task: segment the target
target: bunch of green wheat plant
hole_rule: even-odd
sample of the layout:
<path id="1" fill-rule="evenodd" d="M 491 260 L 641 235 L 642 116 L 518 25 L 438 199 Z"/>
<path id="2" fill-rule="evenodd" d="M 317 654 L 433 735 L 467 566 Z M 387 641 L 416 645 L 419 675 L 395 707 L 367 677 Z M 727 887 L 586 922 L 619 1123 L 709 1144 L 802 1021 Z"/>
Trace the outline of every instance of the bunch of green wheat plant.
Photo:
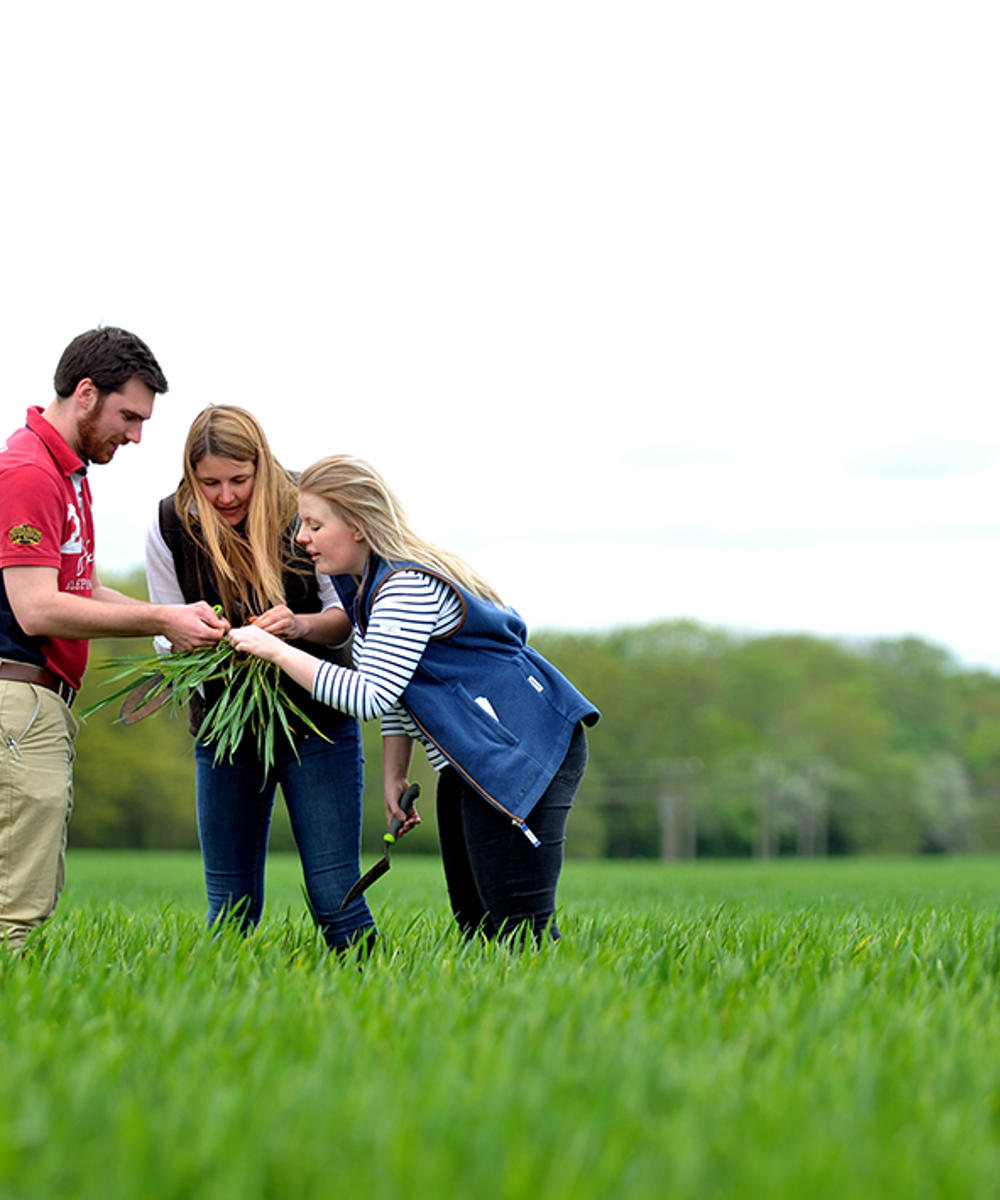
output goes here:
<path id="1" fill-rule="evenodd" d="M 230 761 L 247 732 L 252 732 L 266 774 L 273 764 L 276 738 L 283 735 L 296 753 L 292 722 L 329 741 L 287 693 L 280 670 L 272 663 L 251 655 L 239 654 L 226 638 L 212 646 L 179 653 L 134 656 L 112 659 L 105 666 L 118 672 L 107 681 L 107 686 L 121 685 L 81 713 L 84 719 L 134 690 L 141 698 L 141 707 L 154 712 L 156 700 L 182 709 L 206 682 L 219 679 L 224 685 L 220 696 L 208 711 L 198 731 L 197 740 L 215 747 L 214 762 Z"/>

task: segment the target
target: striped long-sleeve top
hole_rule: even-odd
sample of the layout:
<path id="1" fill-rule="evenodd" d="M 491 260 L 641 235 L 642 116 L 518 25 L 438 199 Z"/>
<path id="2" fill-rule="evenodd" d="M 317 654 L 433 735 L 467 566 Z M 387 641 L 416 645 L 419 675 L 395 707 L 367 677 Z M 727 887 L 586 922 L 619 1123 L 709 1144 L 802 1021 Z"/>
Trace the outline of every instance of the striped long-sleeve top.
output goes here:
<path id="1" fill-rule="evenodd" d="M 444 582 L 417 570 L 408 569 L 395 572 L 381 587 L 373 605 L 364 638 L 356 629 L 353 649 L 355 670 L 348 670 L 325 661 L 320 665 L 313 687 L 314 698 L 363 720 L 381 718 L 382 736 L 405 735 L 424 743 L 431 766 L 441 770 L 448 762 L 438 749 L 424 739 L 398 702 L 410 680 L 430 639 L 452 633 L 462 621 L 462 605 L 457 592 Z"/>

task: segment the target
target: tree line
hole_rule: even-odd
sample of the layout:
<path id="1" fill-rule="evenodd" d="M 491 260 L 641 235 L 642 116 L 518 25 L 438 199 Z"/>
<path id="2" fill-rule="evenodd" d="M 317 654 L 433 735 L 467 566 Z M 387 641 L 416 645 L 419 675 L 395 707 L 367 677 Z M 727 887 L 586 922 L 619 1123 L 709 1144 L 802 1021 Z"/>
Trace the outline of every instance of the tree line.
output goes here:
<path id="1" fill-rule="evenodd" d="M 589 734 L 590 762 L 569 827 L 567 853 L 582 857 L 665 857 L 959 852 L 1000 850 L 1000 675 L 962 668 L 945 649 L 913 637 L 850 642 L 805 635 L 742 636 L 685 619 L 591 633 L 539 632 L 531 641 L 602 709 L 602 720 Z M 121 726 L 110 706 L 83 722 L 77 746 L 76 800 L 71 833 L 73 846 L 185 849 L 196 847 L 193 744 L 183 715 L 166 710 L 132 727 Z M 383 828 L 378 723 L 367 723 L 364 733 L 367 768 L 364 835 L 368 849 L 377 846 Z M 109 679 L 108 661 L 149 651 L 133 640 L 95 641 L 77 712 L 97 701 Z M 433 774 L 417 750 L 414 774 L 422 783 L 424 827 L 409 840 L 409 850 L 435 852 Z M 276 849 L 291 847 L 291 833 L 279 798 L 271 840 Z M 141 573 L 113 581 L 122 590 L 144 595 Z"/>

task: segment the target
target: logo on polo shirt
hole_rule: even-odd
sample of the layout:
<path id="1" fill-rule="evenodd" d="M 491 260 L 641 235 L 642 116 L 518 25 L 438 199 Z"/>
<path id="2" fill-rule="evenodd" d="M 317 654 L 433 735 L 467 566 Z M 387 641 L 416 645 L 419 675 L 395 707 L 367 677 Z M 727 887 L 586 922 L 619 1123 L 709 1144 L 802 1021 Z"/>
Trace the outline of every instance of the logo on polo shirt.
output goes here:
<path id="1" fill-rule="evenodd" d="M 18 546 L 34 546 L 40 544 L 42 540 L 42 533 L 40 529 L 27 524 L 20 524 L 11 528 L 8 533 L 9 542 Z"/>
<path id="2" fill-rule="evenodd" d="M 67 536 L 60 547 L 60 552 L 65 555 L 80 554 L 84 552 L 84 545 L 80 518 L 73 504 L 68 504 L 66 519 L 68 528 L 66 532 Z"/>

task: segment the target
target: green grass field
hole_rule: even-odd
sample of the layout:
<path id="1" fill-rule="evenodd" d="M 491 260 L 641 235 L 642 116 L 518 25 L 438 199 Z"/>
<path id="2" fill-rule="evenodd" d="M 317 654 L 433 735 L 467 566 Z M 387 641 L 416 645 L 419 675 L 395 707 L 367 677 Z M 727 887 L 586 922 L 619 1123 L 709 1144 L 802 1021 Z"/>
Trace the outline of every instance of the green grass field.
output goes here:
<path id="1" fill-rule="evenodd" d="M 265 923 L 251 940 L 207 936 L 198 856 L 72 853 L 64 902 L 29 958 L 0 961 L 0 1195 L 5 1200 L 96 1198 L 450 1198 L 789 1197 L 968 1198 L 1000 1196 L 1000 932 L 997 860 L 568 864 L 560 892 L 563 944 L 537 954 L 462 944 L 452 930 L 438 863 L 403 852 L 371 894 L 383 939 L 364 971 L 331 963 L 305 917 L 296 860 L 274 855 Z"/>

